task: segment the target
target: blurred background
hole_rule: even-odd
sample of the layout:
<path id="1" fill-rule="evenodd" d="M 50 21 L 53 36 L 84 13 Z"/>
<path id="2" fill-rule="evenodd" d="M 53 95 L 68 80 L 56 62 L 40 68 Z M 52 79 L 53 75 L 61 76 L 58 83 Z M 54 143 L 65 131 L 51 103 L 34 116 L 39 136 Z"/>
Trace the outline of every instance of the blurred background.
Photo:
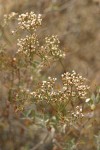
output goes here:
<path id="1" fill-rule="evenodd" d="M 90 80 L 90 83 L 93 90 L 94 90 L 97 85 L 100 85 L 100 0 L 19 0 L 21 1 L 15 0 L 0 0 L 0 20 L 2 23 L 3 15 L 12 12 L 16 12 L 21 13 L 33 11 L 36 13 L 41 13 L 43 16 L 43 20 L 42 27 L 40 32 L 41 36 L 44 36 L 54 34 L 58 35 L 59 38 L 61 42 L 61 48 L 65 50 L 66 52 L 66 57 L 63 61 L 63 65 L 64 65 L 66 71 L 69 71 L 74 70 L 81 74 Z M 59 67 L 52 66 L 52 67 L 48 72 L 48 74 L 54 76 L 63 73 L 63 71 L 60 65 L 57 66 Z M 0 31 L 0 33 L 0 39 L 2 35 Z"/>

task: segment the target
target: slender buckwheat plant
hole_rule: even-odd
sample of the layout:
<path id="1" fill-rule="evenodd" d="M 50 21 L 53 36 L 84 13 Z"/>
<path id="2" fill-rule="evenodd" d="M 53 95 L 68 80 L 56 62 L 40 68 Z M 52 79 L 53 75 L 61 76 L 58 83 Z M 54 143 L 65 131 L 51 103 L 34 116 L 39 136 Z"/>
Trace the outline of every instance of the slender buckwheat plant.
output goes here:
<path id="1" fill-rule="evenodd" d="M 0 76 L 2 80 L 0 83 L 4 86 L 1 88 L 5 90 L 2 92 L 0 109 L 0 149 L 4 149 L 12 150 L 17 149 L 34 150 L 41 149 L 45 150 L 45 145 L 54 145 L 55 150 L 57 150 L 56 148 L 63 150 L 68 148 L 68 140 L 74 141 L 72 137 L 72 132 L 73 130 L 78 132 L 77 137 L 75 131 L 73 136 L 77 139 L 76 145 L 79 145 L 81 135 L 81 131 L 84 127 L 84 110 L 83 103 L 87 104 L 90 100 L 89 95 L 89 87 L 87 83 L 87 79 L 83 77 L 74 71 L 70 72 L 64 72 L 61 76 L 61 81 L 58 80 L 57 77 L 49 77 L 46 73 L 42 75 L 42 71 L 45 67 L 45 65 L 49 66 L 47 70 L 51 67 L 53 63 L 61 63 L 63 68 L 64 66 L 61 61 L 66 56 L 65 52 L 61 50 L 60 45 L 60 41 L 56 35 L 46 36 L 45 38 L 41 39 L 38 33 L 38 29 L 41 28 L 42 22 L 42 14 L 36 14 L 33 12 L 27 12 L 23 14 L 13 13 L 4 16 L 4 21 L 2 27 L 8 29 L 13 26 L 13 30 L 10 32 L 11 39 L 15 38 L 17 42 L 15 44 L 10 42 L 4 42 L 4 47 L 2 46 L 0 50 Z M 40 142 L 35 143 L 35 138 Z M 89 118 L 85 124 L 88 124 Z M 5 97 L 4 91 L 6 91 L 6 95 Z M 9 43 L 9 46 L 6 45 Z M 11 48 L 11 44 L 13 45 Z"/>

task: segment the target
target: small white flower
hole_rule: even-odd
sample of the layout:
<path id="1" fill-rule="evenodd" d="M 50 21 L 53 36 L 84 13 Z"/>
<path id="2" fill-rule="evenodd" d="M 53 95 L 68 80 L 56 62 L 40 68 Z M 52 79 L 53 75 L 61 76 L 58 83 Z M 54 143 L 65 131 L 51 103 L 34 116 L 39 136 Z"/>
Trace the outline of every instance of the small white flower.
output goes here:
<path id="1" fill-rule="evenodd" d="M 85 102 L 87 103 L 92 99 L 89 98 L 87 98 Z"/>

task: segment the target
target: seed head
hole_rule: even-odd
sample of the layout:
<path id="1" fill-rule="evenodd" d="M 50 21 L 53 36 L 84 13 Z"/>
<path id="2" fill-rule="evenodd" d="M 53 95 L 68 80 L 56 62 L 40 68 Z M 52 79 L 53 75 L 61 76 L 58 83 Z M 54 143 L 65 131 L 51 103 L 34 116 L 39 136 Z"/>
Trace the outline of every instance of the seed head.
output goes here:
<path id="1" fill-rule="evenodd" d="M 27 11 L 27 13 L 19 15 L 18 20 L 18 24 L 20 29 L 24 30 L 33 31 L 31 30 L 36 31 L 37 27 L 40 26 L 42 21 L 41 14 L 36 15 L 34 12 L 30 12 L 29 14 Z"/>

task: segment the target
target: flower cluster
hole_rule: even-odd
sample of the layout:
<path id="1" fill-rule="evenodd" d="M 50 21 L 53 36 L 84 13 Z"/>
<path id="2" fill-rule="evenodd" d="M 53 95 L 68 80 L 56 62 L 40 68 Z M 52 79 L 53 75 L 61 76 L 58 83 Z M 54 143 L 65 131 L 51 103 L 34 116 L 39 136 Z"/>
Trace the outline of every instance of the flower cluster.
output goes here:
<path id="1" fill-rule="evenodd" d="M 11 13 L 7 15 L 6 13 L 4 16 L 4 25 L 6 25 L 8 21 L 12 19 L 17 16 L 17 13 L 13 12 L 11 12 Z"/>
<path id="2" fill-rule="evenodd" d="M 47 81 L 42 81 L 42 82 L 39 86 L 35 91 L 31 92 L 30 93 L 37 105 L 38 104 L 39 104 L 39 108 L 38 108 L 39 110 L 41 106 L 42 107 L 44 114 L 45 112 L 51 114 L 52 114 L 58 118 L 59 118 L 60 121 L 65 122 L 69 120 L 70 120 L 71 123 L 75 122 L 80 118 L 84 117 L 83 113 L 82 112 L 82 106 L 78 106 L 76 105 L 80 103 L 76 103 L 81 99 L 85 99 L 89 88 L 89 86 L 85 85 L 86 79 L 81 76 L 74 71 L 71 73 L 67 72 L 62 75 L 62 79 L 63 87 L 57 88 L 56 80 L 58 79 L 49 77 Z"/>
<path id="3" fill-rule="evenodd" d="M 62 104 L 66 105 L 64 106 L 65 108 L 68 103 L 69 102 L 72 106 L 72 101 L 75 100 L 73 101 L 77 100 L 76 101 L 81 99 L 85 99 L 87 94 L 87 92 L 89 88 L 89 86 L 84 84 L 84 82 L 87 80 L 81 76 L 80 77 L 78 73 L 77 75 L 74 71 L 71 73 L 68 72 L 62 75 L 62 77 L 63 87 L 59 89 L 57 89 L 55 81 L 56 81 L 56 78 L 53 78 L 49 77 L 47 81 L 43 81 L 41 86 L 34 92 L 31 93 L 33 94 L 36 101 L 37 102 L 45 102 L 50 104 L 51 102 L 55 104 L 56 103 L 57 105 Z"/>
<path id="4" fill-rule="evenodd" d="M 22 39 L 18 39 L 18 43 L 17 44 L 19 47 L 18 52 L 22 52 L 27 55 L 29 55 L 34 52 L 36 51 L 36 48 L 37 50 L 39 46 L 39 42 L 37 38 L 36 34 L 33 34 L 29 36 L 28 35 L 24 38 Z"/>
<path id="5" fill-rule="evenodd" d="M 42 19 L 40 14 L 38 15 L 37 15 L 33 12 L 29 12 L 31 13 L 27 13 L 19 15 L 17 20 L 18 22 L 18 29 L 21 29 L 25 31 L 25 35 L 27 30 L 28 32 L 26 33 L 28 33 L 25 38 L 22 38 L 18 39 L 18 43 L 17 44 L 19 48 L 18 49 L 17 53 L 24 54 L 26 61 L 26 55 L 28 56 L 27 59 L 28 60 L 32 61 L 33 59 L 31 58 L 38 58 L 38 60 L 35 60 L 39 62 L 38 64 L 40 69 L 44 67 L 45 66 L 50 65 L 53 61 L 60 60 L 60 58 L 64 57 L 65 55 L 65 54 L 59 47 L 60 40 L 59 42 L 58 37 L 53 35 L 51 36 L 46 37 L 45 40 L 44 40 L 40 42 L 38 37 L 35 31 L 36 31 L 37 27 L 41 25 Z M 12 31 L 12 33 L 15 33 L 15 31 Z M 34 57 L 35 56 L 37 57 Z"/>
<path id="6" fill-rule="evenodd" d="M 54 78 L 48 77 L 48 80 L 47 81 L 43 81 L 41 85 L 36 91 L 31 93 L 32 95 L 33 93 L 35 100 L 36 98 L 37 102 L 46 101 L 48 104 L 49 101 L 53 101 L 54 99 L 53 100 L 53 95 L 55 95 L 54 89 L 55 85 L 55 81 L 58 79 Z"/>
<path id="7" fill-rule="evenodd" d="M 85 84 L 86 80 L 86 79 L 81 76 L 74 71 L 72 71 L 72 73 L 67 72 L 62 75 L 62 79 L 64 87 L 63 88 L 69 95 L 69 96 L 73 97 L 77 97 L 81 99 L 85 99 L 87 94 L 88 89 L 89 91 L 89 86 Z"/>
<path id="8" fill-rule="evenodd" d="M 76 117 L 74 118 L 79 118 L 84 117 L 84 114 L 82 112 L 82 106 L 76 106 L 75 112 L 72 112 L 72 116 Z"/>
<path id="9" fill-rule="evenodd" d="M 18 20 L 18 24 L 20 29 L 25 30 L 23 29 L 30 31 L 36 31 L 37 27 L 40 26 L 42 21 L 41 14 L 36 15 L 34 12 L 33 12 L 28 13 L 27 11 L 27 13 L 19 15 Z"/>
<path id="10" fill-rule="evenodd" d="M 57 36 L 52 35 L 51 37 L 46 37 L 45 40 L 45 50 L 48 54 L 49 52 L 49 55 L 54 56 L 52 57 L 60 58 L 65 56 L 65 52 L 64 54 L 60 48 L 59 49 L 59 44 L 60 42 Z"/>

